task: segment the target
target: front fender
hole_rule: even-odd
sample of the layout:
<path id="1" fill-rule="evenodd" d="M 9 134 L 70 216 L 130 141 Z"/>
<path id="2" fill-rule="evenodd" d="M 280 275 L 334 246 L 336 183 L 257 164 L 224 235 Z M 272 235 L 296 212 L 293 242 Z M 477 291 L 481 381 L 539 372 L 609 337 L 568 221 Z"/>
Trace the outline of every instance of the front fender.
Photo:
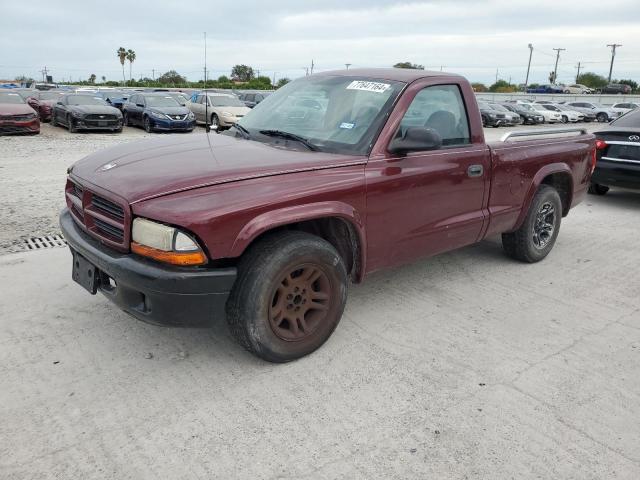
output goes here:
<path id="1" fill-rule="evenodd" d="M 247 223 L 240 231 L 236 237 L 231 250 L 230 257 L 239 257 L 250 244 L 260 235 L 277 227 L 298 222 L 322 218 L 333 217 L 341 218 L 350 223 L 357 232 L 363 253 L 366 245 L 363 219 L 357 210 L 351 205 L 337 201 L 326 201 L 281 208 L 262 213 Z"/>

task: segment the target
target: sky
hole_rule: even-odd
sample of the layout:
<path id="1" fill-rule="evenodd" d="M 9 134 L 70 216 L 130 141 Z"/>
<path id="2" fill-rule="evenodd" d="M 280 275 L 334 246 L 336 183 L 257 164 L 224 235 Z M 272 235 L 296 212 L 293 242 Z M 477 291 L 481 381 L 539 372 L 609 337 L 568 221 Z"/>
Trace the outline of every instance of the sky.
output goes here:
<path id="1" fill-rule="evenodd" d="M 462 74 L 470 80 L 491 84 L 498 78 L 517 83 L 525 82 L 530 43 L 534 46 L 529 83 L 547 83 L 556 59 L 554 48 L 562 48 L 558 66 L 558 82 L 574 82 L 578 62 L 582 62 L 582 70 L 608 76 L 611 49 L 606 44 L 622 44 L 616 54 L 613 77 L 640 80 L 640 17 L 636 14 L 638 0 L 572 0 L 402 1 L 380 0 L 285 0 L 228 2 L 212 1 L 171 2 L 167 0 L 102 2 L 69 0 L 20 2 L 4 0 L 0 13 L 0 79 L 10 79 L 21 74 L 41 80 L 43 66 L 59 82 L 88 78 L 92 74 L 112 80 L 121 80 L 123 74 L 116 52 L 119 46 L 133 49 L 138 57 L 132 66 L 133 78 L 158 76 L 172 68 L 193 81 L 203 78 L 204 52 L 204 32 L 207 32 L 207 60 L 210 78 L 229 74 L 233 64 L 247 64 L 267 76 L 295 78 L 303 75 L 313 59 L 316 71 L 339 69 L 350 63 L 354 67 L 387 67 L 403 60 L 423 65 L 428 69 Z M 128 62 L 124 74 L 129 77 Z"/>

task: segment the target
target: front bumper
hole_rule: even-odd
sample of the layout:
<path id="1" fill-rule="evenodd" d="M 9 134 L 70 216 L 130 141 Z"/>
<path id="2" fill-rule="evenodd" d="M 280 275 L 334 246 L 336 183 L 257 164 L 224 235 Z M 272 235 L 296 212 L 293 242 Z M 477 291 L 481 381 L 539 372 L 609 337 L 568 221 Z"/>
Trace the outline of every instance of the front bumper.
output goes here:
<path id="1" fill-rule="evenodd" d="M 229 127 L 233 125 L 239 121 L 242 117 L 232 116 L 220 116 L 219 118 L 219 122 L 220 126 L 225 127 Z"/>
<path id="2" fill-rule="evenodd" d="M 74 126 L 79 130 L 107 130 L 111 131 L 121 129 L 123 125 L 123 119 L 121 118 L 114 120 L 105 120 L 102 125 L 100 120 L 86 120 L 83 118 L 74 118 Z"/>
<path id="3" fill-rule="evenodd" d="M 153 128 L 157 130 L 176 131 L 187 131 L 195 129 L 195 120 L 178 120 L 160 119 L 149 116 L 152 123 Z"/>
<path id="4" fill-rule="evenodd" d="M 40 129 L 40 122 L 37 118 L 33 118 L 35 119 L 24 121 L 4 120 L 0 120 L 0 133 L 39 133 Z"/>
<path id="5" fill-rule="evenodd" d="M 120 253 L 110 249 L 87 235 L 77 227 L 67 208 L 60 213 L 60 226 L 74 257 L 79 254 L 96 267 L 99 271 L 99 279 L 98 290 L 119 307 L 136 318 L 145 322 L 167 326 L 202 327 L 209 326 L 218 318 L 224 319 L 226 302 L 236 277 L 236 268 L 178 267 L 168 266 L 131 254 Z M 109 278 L 116 282 L 114 286 Z"/>

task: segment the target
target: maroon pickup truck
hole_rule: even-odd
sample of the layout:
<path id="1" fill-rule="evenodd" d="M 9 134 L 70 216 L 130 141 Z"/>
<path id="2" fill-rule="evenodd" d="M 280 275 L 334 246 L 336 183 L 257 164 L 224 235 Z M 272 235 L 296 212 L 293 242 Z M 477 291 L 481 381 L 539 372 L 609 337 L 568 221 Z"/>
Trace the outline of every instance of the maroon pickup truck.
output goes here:
<path id="1" fill-rule="evenodd" d="M 288 361 L 310 353 L 324 343 L 336 327 L 345 307 L 348 280 L 360 282 L 373 272 L 468 245 L 501 233 L 505 253 L 526 263 L 544 259 L 555 244 L 561 220 L 585 195 L 595 163 L 595 138 L 580 129 L 557 131 L 565 135 L 550 135 L 548 130 L 513 132 L 495 144 L 485 144 L 481 118 L 472 88 L 463 77 L 443 73 L 397 69 L 371 69 L 328 72 L 298 79 L 269 96 L 227 132 L 173 136 L 118 146 L 88 156 L 70 167 L 65 191 L 67 206 L 59 219 L 73 256 L 72 278 L 93 294 L 99 291 L 127 312 L 142 320 L 158 324 L 203 326 L 225 316 L 233 336 L 247 350 L 274 363 Z"/>

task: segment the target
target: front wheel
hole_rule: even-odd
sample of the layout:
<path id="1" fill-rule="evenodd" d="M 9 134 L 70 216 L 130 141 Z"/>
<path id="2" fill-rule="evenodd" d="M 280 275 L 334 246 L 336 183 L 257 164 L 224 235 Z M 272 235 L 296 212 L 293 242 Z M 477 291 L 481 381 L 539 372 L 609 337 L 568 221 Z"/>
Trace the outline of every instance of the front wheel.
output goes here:
<path id="1" fill-rule="evenodd" d="M 144 123 L 143 121 L 145 131 L 148 133 L 152 133 L 153 132 L 153 128 L 151 124 L 150 118 L 147 116 L 145 117 L 144 118 Z"/>
<path id="2" fill-rule="evenodd" d="M 598 122 L 603 123 L 607 122 L 608 121 L 608 117 L 606 113 L 602 112 L 598 114 L 597 113 L 596 119 Z"/>
<path id="3" fill-rule="evenodd" d="M 588 190 L 589 193 L 601 196 L 606 194 L 609 190 L 609 187 L 607 186 L 602 185 L 594 183 L 591 183 Z"/>
<path id="4" fill-rule="evenodd" d="M 562 212 L 562 203 L 558 192 L 552 187 L 548 185 L 541 185 L 534 197 L 526 217 L 519 229 L 513 232 L 502 234 L 502 244 L 507 255 L 522 262 L 535 263 L 545 258 L 554 246 L 560 227 Z"/>
<path id="5" fill-rule="evenodd" d="M 562 123 L 566 123 L 565 124 L 569 122 L 567 121 L 569 121 L 567 116 L 563 115 L 562 118 Z"/>
<path id="6" fill-rule="evenodd" d="M 67 119 L 67 123 L 68 131 L 71 133 L 75 133 L 77 132 L 77 128 L 71 115 L 68 115 L 66 121 Z"/>
<path id="7" fill-rule="evenodd" d="M 211 118 L 210 127 L 213 131 L 214 130 L 218 131 L 220 128 L 219 119 L 217 115 L 216 114 L 212 114 Z"/>
<path id="8" fill-rule="evenodd" d="M 311 353 L 321 346 L 330 336 L 340 321 L 346 301 L 347 272 L 343 260 L 333 246 L 321 238 L 304 232 L 291 231 L 267 236 L 251 247 L 242 258 L 238 268 L 238 276 L 227 303 L 227 319 L 232 335 L 248 351 L 265 360 L 279 363 L 291 361 Z"/>

